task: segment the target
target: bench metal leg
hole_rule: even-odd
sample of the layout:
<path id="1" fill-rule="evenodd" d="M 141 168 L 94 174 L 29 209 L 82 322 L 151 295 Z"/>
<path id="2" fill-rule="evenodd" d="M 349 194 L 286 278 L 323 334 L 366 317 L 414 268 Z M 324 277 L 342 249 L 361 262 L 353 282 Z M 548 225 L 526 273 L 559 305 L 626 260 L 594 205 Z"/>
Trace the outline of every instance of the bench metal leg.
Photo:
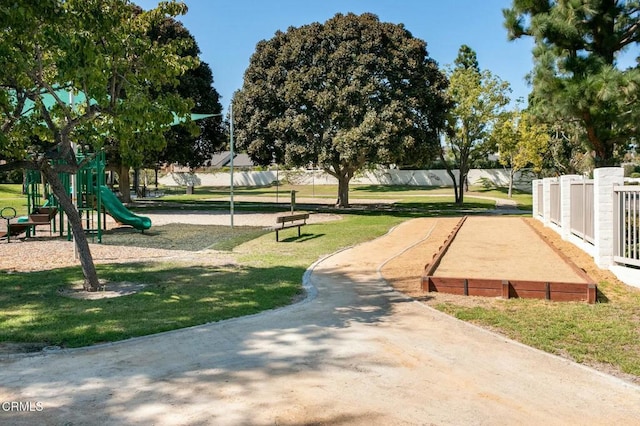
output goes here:
<path id="1" fill-rule="evenodd" d="M 306 225 L 306 223 L 298 225 L 291 225 L 286 227 L 280 228 L 275 228 L 276 236 L 276 241 L 279 242 L 279 231 L 282 230 L 291 228 L 296 227 L 298 228 L 298 237 L 301 237 L 301 226 Z"/>

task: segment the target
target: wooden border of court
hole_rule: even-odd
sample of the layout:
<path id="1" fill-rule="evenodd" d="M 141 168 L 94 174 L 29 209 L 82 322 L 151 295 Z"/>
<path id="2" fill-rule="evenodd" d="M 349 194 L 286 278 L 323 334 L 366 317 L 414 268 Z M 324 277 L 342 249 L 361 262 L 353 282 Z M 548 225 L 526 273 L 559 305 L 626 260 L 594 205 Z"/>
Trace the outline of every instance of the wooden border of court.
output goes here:
<path id="1" fill-rule="evenodd" d="M 433 257 L 430 263 L 426 264 L 421 279 L 421 287 L 424 292 L 440 292 L 460 295 L 511 298 L 528 298 L 543 299 L 553 301 L 585 301 L 593 305 L 597 300 L 597 287 L 594 281 L 568 257 L 554 246 L 528 222 L 523 220 L 547 246 L 548 246 L 586 282 L 582 283 L 545 281 L 492 279 L 481 278 L 437 277 L 433 275 L 467 217 L 465 215 L 459 222 Z"/>
<path id="2" fill-rule="evenodd" d="M 447 238 L 444 243 L 439 249 L 437 253 L 433 255 L 431 262 L 425 265 L 423 276 L 431 276 L 435 271 L 439 265 L 443 257 L 449 248 L 455 237 L 462 226 L 466 220 L 468 216 L 463 216 L 460 220 L 456 225 Z"/>

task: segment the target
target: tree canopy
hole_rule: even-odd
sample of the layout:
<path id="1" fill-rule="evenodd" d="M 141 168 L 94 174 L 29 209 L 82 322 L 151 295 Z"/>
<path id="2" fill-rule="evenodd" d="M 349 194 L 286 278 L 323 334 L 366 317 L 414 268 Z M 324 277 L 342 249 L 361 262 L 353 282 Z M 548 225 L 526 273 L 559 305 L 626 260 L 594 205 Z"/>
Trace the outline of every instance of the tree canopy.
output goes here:
<path id="1" fill-rule="evenodd" d="M 52 190 L 69 220 L 85 277 L 85 289 L 98 289 L 98 280 L 79 215 L 59 177 L 59 173 L 74 173 L 78 167 L 72 144 L 94 151 L 100 149 L 110 137 L 125 143 L 153 147 L 163 143 L 163 132 L 174 119 L 173 112 L 184 118 L 189 112 L 192 103 L 173 92 L 154 97 L 153 91 L 156 86 L 176 84 L 180 75 L 197 64 L 197 58 L 180 55 L 188 43 L 183 39 L 164 44 L 156 43 L 146 35 L 149 28 L 166 17 L 186 13 L 184 3 L 164 2 L 154 9 L 142 13 L 127 0 L 44 0 L 39 2 L 4 2 L 0 9 L 3 36 L 0 40 L 0 122 L 1 127 L 0 159 L 7 161 L 0 169 L 21 167 L 40 170 L 51 185 Z M 69 92 L 76 99 L 69 103 Z"/>
<path id="2" fill-rule="evenodd" d="M 492 132 L 491 138 L 494 142 L 499 154 L 499 160 L 502 165 L 509 168 L 509 182 L 508 195 L 511 199 L 514 177 L 516 172 L 530 166 L 535 173 L 540 173 L 544 165 L 545 153 L 548 149 L 550 144 L 549 130 L 546 125 L 536 123 L 530 113 L 526 111 L 515 110 L 501 115 Z"/>
<path id="3" fill-rule="evenodd" d="M 222 122 L 221 106 L 218 93 L 213 86 L 213 76 L 208 63 L 199 62 L 198 66 L 187 70 L 173 83 L 155 86 L 151 92 L 152 96 L 162 96 L 170 92 L 193 102 L 192 113 L 213 114 L 215 116 L 192 122 L 181 123 L 166 129 L 160 144 L 152 146 L 136 143 L 132 144 L 112 139 L 108 152 L 109 168 L 119 173 L 119 188 L 124 200 L 130 201 L 129 186 L 129 171 L 131 167 L 149 166 L 154 169 L 160 163 L 177 163 L 194 168 L 200 166 L 227 143 L 226 132 Z M 155 23 L 148 29 L 148 35 L 152 41 L 161 45 L 179 42 L 184 46 L 179 54 L 184 57 L 199 57 L 200 50 L 195 40 L 188 30 L 179 21 L 169 16 Z"/>
<path id="4" fill-rule="evenodd" d="M 509 101 L 508 94 L 510 90 L 508 83 L 504 82 L 487 70 L 481 70 L 478 65 L 476 54 L 470 47 L 464 45 L 460 48 L 454 67 L 449 73 L 450 84 L 446 92 L 453 105 L 447 116 L 446 146 L 448 153 L 453 159 L 453 166 L 459 168 L 459 179 L 454 175 L 452 165 L 446 160 L 444 150 L 441 150 L 441 157 L 454 184 L 455 200 L 457 204 L 464 204 L 464 188 L 468 173 L 473 161 L 481 157 L 486 157 L 492 147 L 490 143 L 490 134 L 492 127 Z"/>
<path id="5" fill-rule="evenodd" d="M 632 47 L 637 47 L 640 37 L 640 2 L 633 0 L 514 0 L 510 9 L 503 10 L 506 28 L 511 39 L 528 36 L 535 39 L 533 54 L 535 67 L 530 77 L 534 88 L 529 102 L 534 114 L 551 125 L 578 123 L 584 129 L 585 145 L 594 154 L 596 166 L 616 164 L 618 151 L 624 151 L 638 136 L 640 81 L 640 71 L 636 65 L 625 69 L 618 63 L 619 55 Z"/>
<path id="6" fill-rule="evenodd" d="M 359 170 L 379 164 L 411 162 L 412 158 L 433 156 L 438 146 L 438 134 L 442 130 L 447 104 L 444 94 L 447 81 L 427 52 L 425 42 L 412 36 L 402 25 L 383 23 L 374 15 L 338 14 L 324 24 L 314 23 L 275 34 L 271 40 L 259 42 L 245 73 L 243 87 L 233 98 L 237 146 L 247 151 L 255 162 L 266 165 L 274 161 L 291 166 L 319 166 L 339 181 L 337 205 L 348 206 L 348 182 Z"/>

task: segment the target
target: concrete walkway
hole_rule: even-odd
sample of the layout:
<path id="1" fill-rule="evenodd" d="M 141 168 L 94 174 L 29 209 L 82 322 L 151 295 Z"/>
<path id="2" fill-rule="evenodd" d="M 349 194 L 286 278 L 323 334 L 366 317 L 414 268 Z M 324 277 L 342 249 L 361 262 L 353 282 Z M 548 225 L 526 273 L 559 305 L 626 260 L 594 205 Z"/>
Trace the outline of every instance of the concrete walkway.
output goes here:
<path id="1" fill-rule="evenodd" d="M 524 346 L 432 310 L 393 291 L 381 279 L 377 271 L 381 264 L 414 243 L 430 236 L 433 221 L 419 219 L 399 225 L 415 227 L 410 240 L 395 237 L 397 231 L 359 247 L 343 251 L 320 261 L 306 277 L 311 296 L 302 303 L 262 314 L 98 347 L 0 361 L 0 402 L 32 402 L 34 411 L 22 412 L 0 410 L 0 424 L 50 425 L 213 424 L 217 425 L 334 424 L 392 425 L 503 424 L 602 424 L 631 425 L 640 423 L 640 387 Z"/>

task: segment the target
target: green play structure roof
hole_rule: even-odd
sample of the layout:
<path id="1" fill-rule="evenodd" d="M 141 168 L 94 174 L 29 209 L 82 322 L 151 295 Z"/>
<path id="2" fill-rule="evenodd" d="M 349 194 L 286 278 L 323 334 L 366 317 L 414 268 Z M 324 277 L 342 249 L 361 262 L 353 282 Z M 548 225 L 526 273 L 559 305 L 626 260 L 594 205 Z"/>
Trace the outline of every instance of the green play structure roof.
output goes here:
<path id="1" fill-rule="evenodd" d="M 79 104 L 83 104 L 86 103 L 86 96 L 82 91 L 74 92 L 73 97 L 71 98 L 68 89 L 62 88 L 55 90 L 56 96 L 63 102 L 69 106 L 72 102 Z M 54 96 L 49 93 L 45 93 L 40 96 L 47 109 L 51 109 L 57 102 Z M 29 115 L 35 107 L 35 103 L 31 100 L 27 99 L 21 115 Z M 194 114 L 192 113 L 190 118 L 194 121 L 211 117 L 217 114 Z M 177 114 L 173 113 L 174 119 L 170 126 L 178 125 L 186 120 L 180 118 Z M 98 103 L 91 98 L 90 103 L 91 105 Z"/>

